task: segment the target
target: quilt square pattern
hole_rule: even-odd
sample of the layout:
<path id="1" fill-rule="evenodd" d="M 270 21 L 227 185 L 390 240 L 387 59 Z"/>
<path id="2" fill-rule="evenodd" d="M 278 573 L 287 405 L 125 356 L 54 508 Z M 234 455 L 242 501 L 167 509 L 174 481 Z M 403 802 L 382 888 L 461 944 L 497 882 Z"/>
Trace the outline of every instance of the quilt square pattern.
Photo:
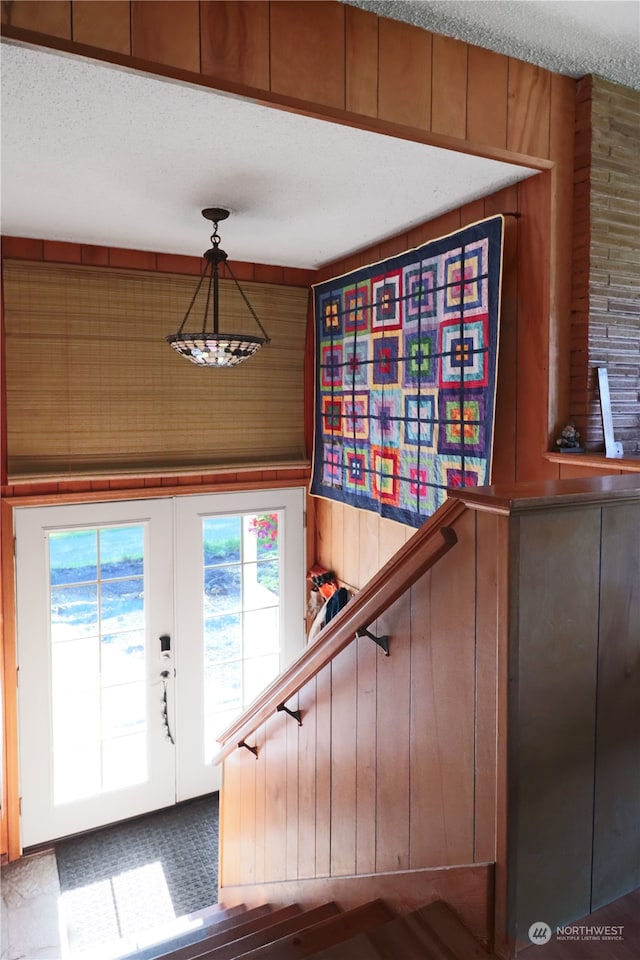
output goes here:
<path id="1" fill-rule="evenodd" d="M 417 528 L 445 501 L 448 489 L 490 483 L 498 351 L 503 232 L 503 216 L 495 216 L 388 259 L 314 286 L 316 378 L 314 459 L 310 493 L 368 510 Z"/>

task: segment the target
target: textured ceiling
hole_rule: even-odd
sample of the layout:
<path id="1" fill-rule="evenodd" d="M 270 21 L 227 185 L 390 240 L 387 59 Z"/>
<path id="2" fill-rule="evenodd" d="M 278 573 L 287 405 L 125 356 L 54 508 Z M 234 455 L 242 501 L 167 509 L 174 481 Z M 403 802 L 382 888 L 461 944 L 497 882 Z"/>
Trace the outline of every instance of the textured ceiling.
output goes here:
<path id="1" fill-rule="evenodd" d="M 313 268 L 394 234 L 531 174 L 528 169 L 466 156 L 272 109 L 249 101 L 44 50 L 6 42 L 2 44 L 2 233 L 9 234 L 198 255 L 207 247 L 211 226 L 200 217 L 201 208 L 216 205 L 232 208 L 232 217 L 219 228 L 230 259 Z M 639 86 L 638 25 L 640 6 L 635 0 L 571 0 L 564 2 L 529 0 L 348 0 L 355 5 L 524 59 L 575 77 L 591 72 L 631 86 Z"/>
<path id="2" fill-rule="evenodd" d="M 536 64 L 554 72 L 576 77 L 592 74 L 640 90 L 640 3 L 636 0 L 343 0 L 348 3 L 390 18 L 404 21 L 434 32 L 450 36 Z"/>
<path id="3" fill-rule="evenodd" d="M 208 244 L 211 225 L 200 217 L 202 207 L 221 206 L 232 209 L 232 217 L 219 227 L 224 246 L 231 259 L 313 268 L 528 176 L 528 169 L 409 142 L 265 107 L 250 101 L 20 45 L 2 45 L 2 232 L 7 235 L 29 236 L 200 256 Z"/>

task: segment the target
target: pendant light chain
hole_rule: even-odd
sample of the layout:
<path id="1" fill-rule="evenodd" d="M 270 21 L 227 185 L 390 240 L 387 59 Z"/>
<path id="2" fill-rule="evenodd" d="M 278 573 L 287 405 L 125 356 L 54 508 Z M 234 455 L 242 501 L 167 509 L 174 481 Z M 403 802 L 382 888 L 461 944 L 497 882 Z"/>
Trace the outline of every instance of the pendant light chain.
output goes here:
<path id="1" fill-rule="evenodd" d="M 271 341 L 261 322 L 228 263 L 226 252 L 220 248 L 221 237 L 218 232 L 219 222 L 229 216 L 228 210 L 216 207 L 203 210 L 202 215 L 213 223 L 213 231 L 210 237 L 211 248 L 203 254 L 206 264 L 184 318 L 176 335 L 164 338 L 175 351 L 197 365 L 218 367 L 238 365 Z M 258 326 L 261 337 L 232 333 L 219 333 L 220 288 L 219 283 L 219 267 L 220 263 L 226 263 L 229 274 L 251 316 Z M 202 327 L 198 333 L 183 332 L 207 273 L 209 277 Z M 212 300 L 211 310 L 212 332 L 207 331 L 207 321 Z"/>

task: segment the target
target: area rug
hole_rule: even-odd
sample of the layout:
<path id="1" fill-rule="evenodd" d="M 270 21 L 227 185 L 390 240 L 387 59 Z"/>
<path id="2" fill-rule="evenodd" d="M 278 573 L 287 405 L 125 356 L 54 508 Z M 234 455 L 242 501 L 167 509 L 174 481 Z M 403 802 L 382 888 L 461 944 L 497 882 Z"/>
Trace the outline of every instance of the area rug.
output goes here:
<path id="1" fill-rule="evenodd" d="M 142 931 L 163 926 L 171 921 L 210 906 L 218 900 L 218 795 L 214 794 L 156 813 L 58 843 L 55 848 L 61 892 L 61 905 L 70 956 L 116 956 L 123 953 Z"/>
<path id="2" fill-rule="evenodd" d="M 503 232 L 503 216 L 492 217 L 414 249 L 315 286 L 316 403 L 312 494 L 375 512 L 418 528 L 445 500 L 448 488 L 486 484 L 490 479 L 498 353 Z"/>

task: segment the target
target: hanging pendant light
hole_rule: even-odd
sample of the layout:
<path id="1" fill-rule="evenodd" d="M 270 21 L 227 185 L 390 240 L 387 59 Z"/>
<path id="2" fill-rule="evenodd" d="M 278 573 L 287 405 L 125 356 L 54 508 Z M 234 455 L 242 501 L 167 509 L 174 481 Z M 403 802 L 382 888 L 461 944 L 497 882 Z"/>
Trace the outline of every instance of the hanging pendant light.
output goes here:
<path id="1" fill-rule="evenodd" d="M 270 342 L 265 330 L 232 271 L 227 259 L 227 253 L 220 248 L 220 237 L 218 233 L 218 223 L 228 218 L 229 210 L 215 207 L 202 210 L 203 217 L 213 222 L 212 248 L 203 254 L 207 262 L 183 320 L 176 334 L 167 336 L 166 340 L 174 350 L 199 366 L 222 367 L 235 366 L 254 354 L 263 346 Z M 226 267 L 244 302 L 263 336 L 259 337 L 242 334 L 220 332 L 219 325 L 220 292 L 219 287 L 219 267 L 220 263 L 226 263 Z M 201 330 L 197 332 L 183 332 L 204 281 L 208 276 L 208 283 Z M 210 330 L 206 330 L 209 316 L 211 320 Z"/>

